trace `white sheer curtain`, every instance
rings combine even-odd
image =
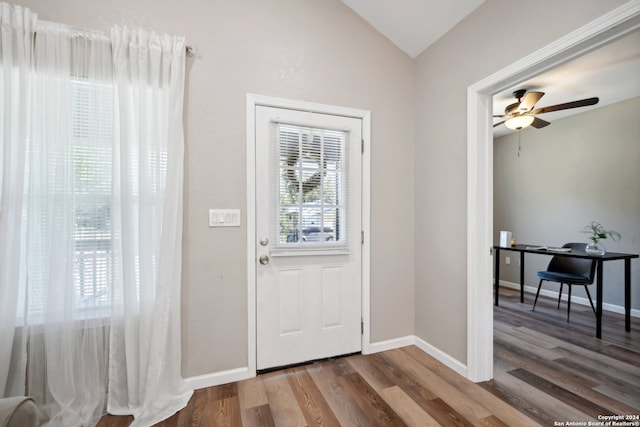
[[[119,362],[111,365],[109,395],[109,413],[133,413],[136,418],[132,426],[150,425],[167,417],[186,405],[192,393],[185,385],[180,376],[181,355],[180,324],[180,300],[184,142],[182,125],[186,44],[184,39],[124,28],[113,28],[111,34],[120,121],[115,146],[114,204],[113,209],[114,245],[120,267],[122,296],[125,303],[123,312],[114,315],[112,325],[112,359]]]
[[[108,101],[112,89],[101,94],[100,85],[108,86],[112,72],[109,41],[104,36],[70,29],[63,25],[39,22],[37,27],[34,58],[35,70],[33,85],[31,136],[28,146],[28,184],[26,214],[26,288],[25,331],[29,349],[27,353],[27,391],[50,417],[49,426],[93,425],[99,420],[106,402],[106,385],[108,361],[108,314],[99,294],[109,289],[98,289],[106,280],[107,270],[94,268],[98,263],[106,264],[105,256],[97,244],[97,235],[105,232],[104,227],[96,226],[94,218],[103,206],[108,206],[109,199],[95,190],[99,178],[108,179],[110,168],[105,162],[99,162],[97,154],[110,148],[103,139],[97,138],[101,128],[113,128],[113,115],[98,120],[100,110]]]
[[[21,329],[21,325],[17,320],[17,304],[20,288],[19,284],[25,280],[21,273],[21,250],[22,210],[25,185],[25,170],[26,142],[29,138],[28,131],[32,72],[33,40],[37,16],[25,8],[0,3],[0,165],[0,395],[17,395],[24,392],[24,358],[11,358],[15,340],[17,347],[24,347],[24,342],[20,342],[20,336],[16,336],[16,330]]]
[[[0,75],[3,106],[0,187],[0,388],[2,395],[28,394],[35,398],[50,426],[94,426],[106,408],[113,414],[134,414],[134,426],[151,426],[185,406],[192,393],[181,380],[180,300],[183,157],[182,109],[184,86],[185,41],[181,38],[116,28],[110,36],[72,29],[63,25],[40,22],[28,10],[0,3],[2,29]]]

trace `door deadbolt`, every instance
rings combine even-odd
[[[265,265],[267,265],[268,264],[270,260],[269,256],[265,255],[261,255],[259,259],[260,264]]]
[[[263,246],[267,246],[269,244],[269,240],[268,237],[262,237],[259,241],[260,245]]]

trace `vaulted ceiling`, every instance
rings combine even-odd
[[[482,4],[486,0],[393,0],[341,0],[382,34],[413,58],[417,56],[429,46]]]
[[[494,96],[494,115],[503,114],[506,106],[516,101],[511,93],[518,89],[546,92],[544,96],[535,106],[542,107],[596,96],[600,98],[599,104],[593,106],[548,113],[539,117],[550,122],[558,119],[635,97],[640,96],[640,33],[636,33],[521,83]],[[416,57],[467,16],[483,4],[485,0],[341,0],[349,7],[411,57]],[[502,125],[494,128],[494,137],[501,136],[513,131]]]

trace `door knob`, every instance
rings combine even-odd
[[[259,259],[260,264],[265,265],[267,265],[268,264],[270,260],[269,256],[265,255],[261,255]]]

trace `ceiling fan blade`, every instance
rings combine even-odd
[[[590,98],[571,102],[560,104],[539,108],[532,111],[531,114],[539,114],[562,110],[587,106],[596,104],[600,101],[598,97]]]
[[[547,126],[551,123],[550,122],[543,120],[537,117],[534,117],[534,121],[531,124],[531,126],[537,129],[539,129]]]
[[[517,111],[524,112],[531,110],[540,99],[544,96],[545,92],[527,92],[524,96],[519,106]]]
[[[503,124],[505,121],[500,121],[502,122],[499,122],[493,125],[494,128]]]

